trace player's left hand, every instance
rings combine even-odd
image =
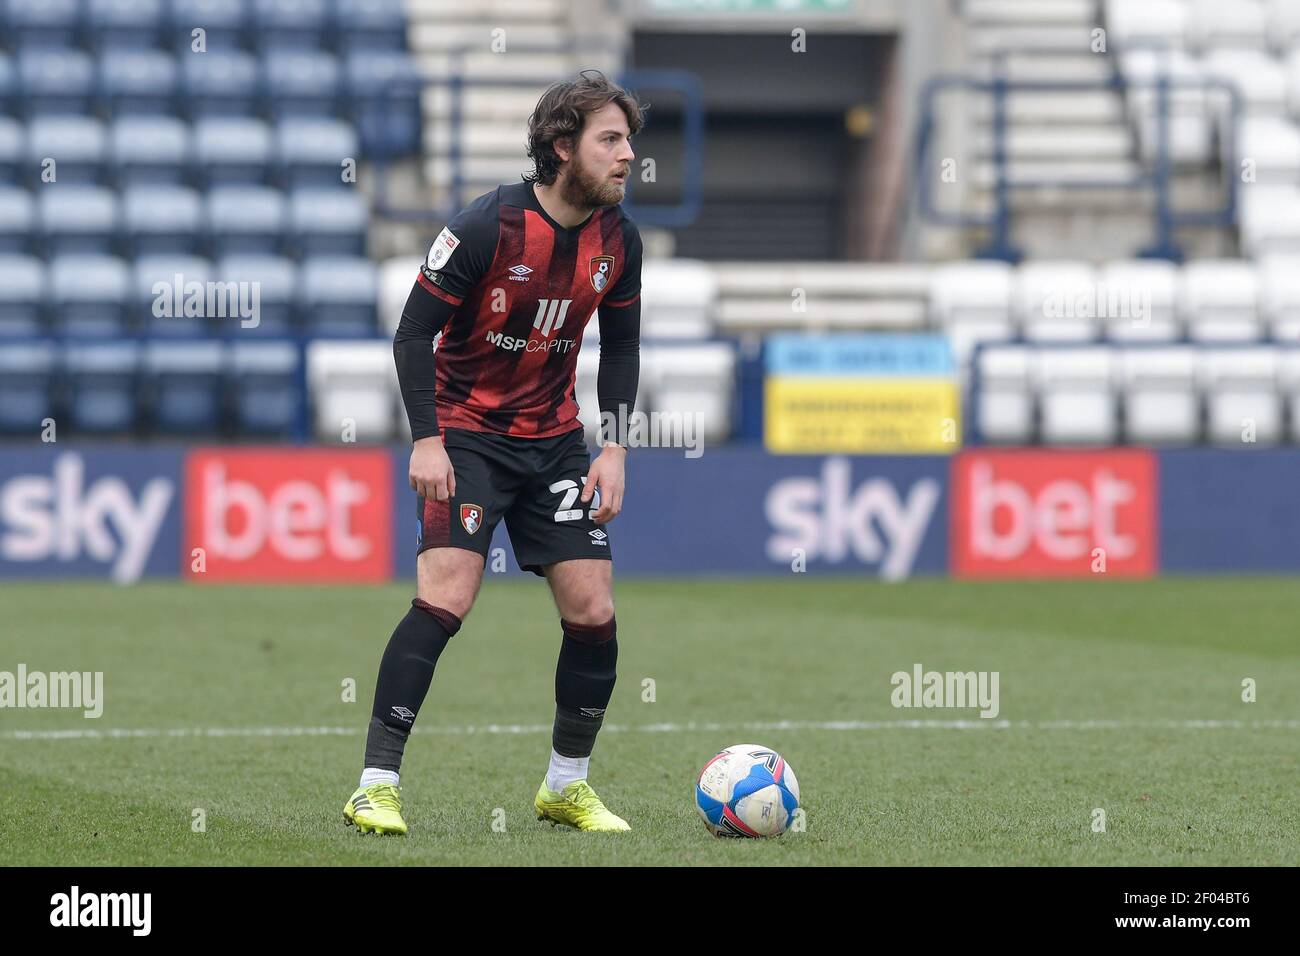
[[[599,491],[600,506],[592,513],[592,520],[599,525],[612,520],[621,510],[624,491],[624,465],[627,452],[625,448],[612,443],[605,446],[590,468],[581,496],[581,501],[585,503],[591,500],[594,492]]]

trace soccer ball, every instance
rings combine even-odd
[[[762,837],[779,836],[789,827],[799,806],[799,786],[793,771],[777,752],[756,744],[740,744],[722,750],[705,765],[698,778],[695,795],[697,808],[708,830],[718,837]]]

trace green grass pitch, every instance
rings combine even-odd
[[[409,838],[362,837],[341,822],[341,807],[357,782],[378,657],[411,595],[410,586],[302,588],[182,585],[8,584],[0,588],[0,669],[104,671],[106,706],[98,721],[67,710],[0,709],[0,774],[11,797],[0,804],[0,858],[4,863],[105,865],[898,864],[1300,865],[1300,587],[1291,579],[1241,578],[1019,583],[924,580],[895,584],[795,575],[775,581],[633,580],[616,582],[620,651],[618,686],[593,760],[591,780],[609,805],[633,824],[631,834],[583,834],[535,821],[530,803],[546,767],[559,627],[542,582],[488,581],[464,627],[443,656],[402,769]],[[744,741],[771,745],[786,757],[801,782],[807,829],[767,841],[715,840],[702,827],[692,803],[694,775],[715,750]],[[974,711],[894,709],[889,676],[918,662],[928,670],[999,671],[1001,713],[985,722]],[[1244,678],[1257,681],[1257,701],[1241,701]],[[356,702],[342,700],[347,678],[356,679]],[[1106,811],[1105,833],[1092,829],[1096,808]],[[194,832],[194,810],[203,810],[205,830]]]

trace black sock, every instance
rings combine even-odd
[[[616,623],[613,617],[602,625],[579,625],[561,620],[564,636],[557,665],[555,686],[556,694],[556,713],[553,728],[553,749],[564,757],[590,757],[615,684],[617,654]]]
[[[461,627],[461,620],[450,612],[416,598],[406,615],[394,630],[381,661],[366,747],[365,767],[398,772],[407,738],[430,686],[437,660],[450,639]]]

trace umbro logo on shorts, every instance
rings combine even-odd
[[[609,536],[603,530],[598,529],[588,532],[589,536],[593,539],[592,544],[597,545],[602,545],[607,546],[606,538]]]

